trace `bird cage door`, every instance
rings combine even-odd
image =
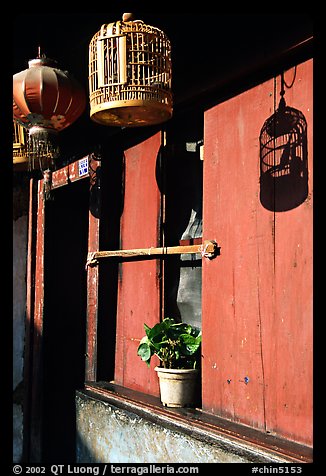
[[[109,28],[106,35],[102,34],[97,41],[98,80],[98,87],[112,86],[116,85],[125,84],[127,80],[126,43],[126,35],[122,35],[118,34],[114,35],[112,33],[112,26],[111,29]]]

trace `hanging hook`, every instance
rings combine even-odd
[[[292,88],[293,85],[295,81],[296,75],[297,67],[295,66],[293,79],[292,80],[291,84],[289,85],[286,83],[284,75],[284,71],[282,71],[281,76],[281,87],[280,94],[281,98],[280,101],[280,105],[285,106],[285,101],[284,97],[285,93],[285,87],[288,89]]]
[[[284,78],[284,72],[282,73],[283,79],[282,78],[283,82],[283,83],[287,88],[288,89],[292,88],[293,85],[295,81],[297,69],[297,66],[295,66],[294,69],[294,73],[292,81],[290,85],[287,84]]]

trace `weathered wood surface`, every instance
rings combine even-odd
[[[207,240],[204,244],[187,245],[164,247],[157,247],[143,248],[124,250],[100,251],[88,253],[88,264],[97,264],[96,260],[100,258],[108,258],[119,257],[123,258],[143,256],[159,256],[181,254],[200,254],[204,257],[209,258],[213,258],[217,253],[217,245],[215,242]]]
[[[269,210],[260,202],[259,149],[259,135],[264,122],[277,108],[280,97],[280,76],[266,82],[212,108],[205,112],[204,163],[204,222],[203,238],[217,239],[222,250],[218,260],[203,260],[203,303],[202,320],[203,334],[202,401],[204,410],[308,445],[312,444],[312,212],[312,163],[313,157],[312,118],[312,59],[285,72],[285,79],[289,85],[296,74],[293,86],[285,92],[286,103],[304,113],[308,126],[308,144],[309,194],[304,202],[286,211]],[[272,193],[279,193],[277,186]],[[295,191],[289,188],[289,195]]]
[[[87,272],[87,300],[86,323],[86,348],[85,371],[85,381],[96,381],[97,371],[97,340],[98,318],[98,304],[99,282],[99,272],[98,268],[88,267]],[[99,217],[93,214],[89,209],[88,249],[90,251],[99,248],[99,244],[100,234],[99,236],[100,221]],[[100,161],[92,160],[91,165],[95,173],[96,169],[101,166]],[[92,182],[89,186],[92,187]]]
[[[152,326],[161,319],[161,263],[159,259],[149,259],[151,260],[121,262],[119,271],[116,340],[115,382],[130,388],[154,395],[159,394],[157,377],[153,369],[148,369],[137,355],[137,348],[140,340],[144,333],[144,323]],[[161,196],[156,180],[156,163],[161,142],[161,134],[158,133],[141,143],[125,151],[125,183],[124,206],[121,221],[121,233],[120,237],[121,249],[135,249],[143,247],[160,246],[161,210]]]

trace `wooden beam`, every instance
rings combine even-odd
[[[207,240],[203,244],[187,245],[164,247],[155,247],[135,249],[123,250],[101,251],[97,251],[88,253],[88,257],[86,267],[90,266],[94,266],[98,264],[98,259],[105,258],[125,258],[145,256],[160,256],[180,254],[195,254],[200,253],[203,257],[211,259],[216,257],[219,253],[219,248],[216,242]]]

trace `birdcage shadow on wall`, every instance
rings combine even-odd
[[[260,200],[262,204],[266,209],[274,211],[284,211],[292,209],[298,206],[307,198],[308,192],[308,163],[307,140],[307,125],[306,120],[301,111],[286,105],[284,97],[282,96],[277,110],[265,122],[260,133]]]
[[[130,127],[163,123],[172,116],[171,69],[171,43],[164,33],[157,28],[145,24],[139,20],[128,20],[102,25],[101,29],[93,37],[89,46],[89,80],[90,102],[90,116],[96,122],[106,125]]]

